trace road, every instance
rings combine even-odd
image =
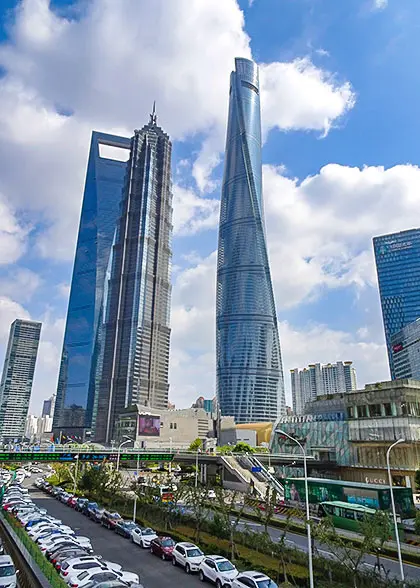
[[[164,562],[152,554],[111,531],[92,521],[80,513],[70,508],[46,494],[31,487],[30,491],[32,499],[41,507],[46,509],[52,515],[62,520],[64,524],[70,525],[79,535],[88,536],[91,540],[95,553],[100,554],[106,559],[121,564],[124,570],[137,573],[146,588],[172,588],[177,585],[186,588],[199,588],[200,583],[197,575],[188,576],[180,567],[174,568],[170,561]]]
[[[286,543],[287,547],[298,549],[298,550],[308,552],[308,545],[306,535],[302,535],[290,532],[286,532]],[[400,571],[398,561],[385,557],[381,557],[380,562],[391,577],[399,578]],[[320,543],[315,540],[314,546],[321,557],[332,559],[336,559],[335,555],[331,551],[329,547]],[[419,580],[420,576],[420,567],[409,564],[404,564],[406,578]],[[246,526],[252,530],[259,532],[263,532],[263,525],[255,522],[245,521],[240,521],[238,528],[240,529]],[[376,557],[368,555],[363,558],[364,568],[368,571],[374,568],[376,561]],[[278,541],[283,535],[283,530],[273,527],[269,527],[268,532],[270,536],[274,541]]]

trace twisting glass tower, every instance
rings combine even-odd
[[[171,286],[170,282],[172,221],[171,154],[171,143],[167,134],[157,125],[156,115],[154,109],[149,123],[135,133],[131,141],[131,148],[117,227],[108,268],[109,274],[104,310],[105,326],[105,339],[100,378],[95,437],[98,441],[109,442],[112,438],[116,418],[120,410],[136,402],[160,410],[167,409],[169,385],[168,381],[170,334],[170,308]]]
[[[274,421],[283,414],[285,405],[282,363],[275,305],[266,245],[262,193],[261,126],[258,67],[250,60],[237,57],[230,81],[230,98],[223,184],[222,189],[218,247],[216,325],[217,367],[217,393],[221,414],[234,416],[237,423],[251,422]]]

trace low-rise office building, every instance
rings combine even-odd
[[[158,411],[139,405],[133,405],[121,411],[117,421],[115,442],[120,443],[126,438],[133,439],[136,447],[159,448],[187,449],[194,440],[198,438],[202,440],[205,447],[207,440],[217,438],[218,428],[222,437],[230,438],[231,433],[234,429],[234,422],[232,417],[221,417],[219,424],[204,408],[190,408],[174,410],[166,410]]]
[[[390,455],[391,470],[395,485],[405,485],[414,487],[414,476],[419,464],[420,446],[420,381],[405,379],[366,385],[364,389],[347,394],[332,395],[321,398],[307,405],[306,411],[311,413],[296,417],[282,417],[275,425],[271,443],[272,451],[299,454],[301,450],[298,445],[286,437],[282,431],[299,440],[309,454],[323,461],[340,466],[339,474],[342,479],[371,483],[385,484],[387,479],[386,460],[386,452],[392,443],[399,439],[406,440],[393,449]]]

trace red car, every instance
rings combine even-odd
[[[71,496],[67,501],[67,505],[73,508],[74,508],[77,500],[77,496]]]
[[[172,554],[175,544],[174,540],[171,537],[161,536],[151,541],[150,546],[150,552],[158,556],[163,560],[172,560]]]

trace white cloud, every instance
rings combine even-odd
[[[37,233],[37,252],[46,257],[72,259],[91,129],[129,134],[145,122],[153,100],[157,101],[158,119],[173,139],[182,140],[198,136],[199,144],[192,172],[200,190],[207,191],[217,187],[211,175],[220,158],[225,135],[229,80],[235,56],[251,57],[249,39],[245,31],[243,14],[235,0],[155,0],[152,4],[147,0],[136,0],[76,2],[73,8],[80,20],[68,19],[53,12],[49,0],[21,0],[14,22],[9,28],[11,41],[0,46],[0,64],[8,71],[0,82],[0,188],[10,201],[28,213],[32,224],[41,225],[43,230]],[[332,76],[303,59],[290,63],[265,64],[261,70],[265,79],[263,97],[267,105],[267,127],[316,129],[324,132],[351,106],[352,94],[348,83],[336,84]],[[16,161],[26,161],[18,176],[14,170]],[[191,210],[197,213],[201,224],[203,209],[193,206]],[[281,114],[276,113],[276,103],[281,105]]]
[[[173,218],[174,234],[181,236],[194,234],[207,229],[213,229],[217,226],[219,218],[219,201],[215,199],[202,197],[196,194],[193,190],[183,188],[175,184],[173,188]]]
[[[30,319],[29,313],[17,302],[6,296],[0,295],[0,344],[7,345],[9,335],[10,327],[13,321],[18,318],[23,319]]]
[[[373,8],[377,10],[381,10],[385,9],[388,5],[388,0],[373,0]]]
[[[376,284],[376,280],[372,248],[372,237],[379,234],[412,228],[413,220],[420,217],[420,203],[418,196],[420,189],[420,168],[409,165],[401,165],[386,169],[379,167],[352,168],[335,164],[330,164],[323,167],[318,174],[308,177],[301,182],[285,177],[282,169],[264,165],[264,189],[268,242],[275,290],[279,309],[297,305],[304,300],[319,295],[323,289],[347,286],[352,284],[358,287]]]
[[[13,263],[21,257],[25,251],[26,247],[26,238],[29,230],[22,225],[17,218],[16,214],[0,194],[0,265]]]
[[[31,299],[36,290],[39,288],[42,283],[41,277],[36,273],[26,268],[14,268],[12,267],[6,275],[0,277],[0,294],[16,300],[18,302],[25,302]]]
[[[297,59],[290,63],[278,63],[265,64],[261,65],[262,105],[262,117],[263,127],[267,130],[276,127],[282,130],[320,130],[325,136],[335,121],[353,107],[355,102],[355,95],[349,83],[338,84],[331,74],[317,67],[307,58]]]

